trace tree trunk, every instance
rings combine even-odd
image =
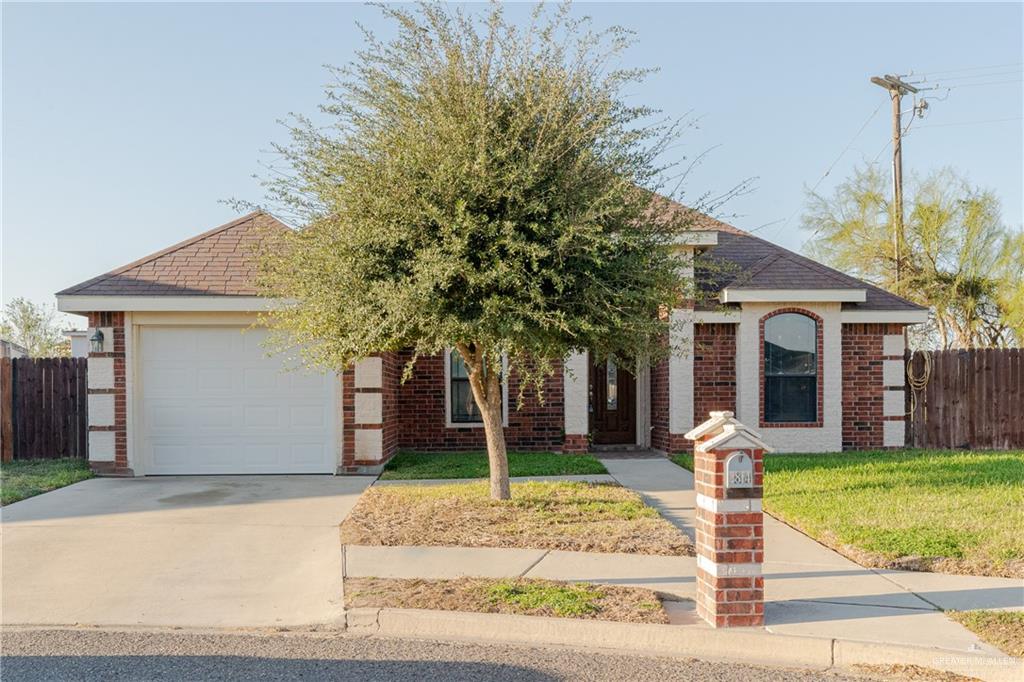
[[[491,367],[488,360],[478,346],[471,347],[461,344],[456,347],[466,363],[471,388],[482,417],[488,454],[491,498],[495,500],[509,500],[511,497],[506,442],[503,429],[503,420],[502,387],[500,374]]]
[[[480,406],[483,419],[489,464],[491,498],[495,500],[507,500],[511,498],[506,443],[503,428],[500,376],[492,371],[487,378],[488,398],[486,406]]]

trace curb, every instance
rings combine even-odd
[[[988,682],[1018,682],[1024,678],[1024,661],[1007,656],[996,656],[980,653],[775,634],[753,629],[714,630],[709,628],[580,620],[531,616],[388,608],[354,608],[346,611],[346,629],[350,634],[388,637],[562,646],[607,649],[623,652],[742,662],[747,664],[824,669],[876,664],[911,664],[976,677]]]

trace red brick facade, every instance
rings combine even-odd
[[[736,411],[736,324],[696,324],[694,332],[694,425],[699,424],[706,420],[711,411]]]
[[[761,318],[759,322],[759,405],[758,419],[760,428],[821,428],[824,423],[824,364],[823,321],[821,317],[807,310],[799,308],[779,308]],[[765,398],[764,357],[764,332],[765,322],[772,317],[788,313],[794,313],[804,315],[816,321],[817,394],[816,421],[812,422],[766,422],[764,418]]]
[[[484,428],[467,426],[450,428],[446,426],[445,355],[439,354],[418,357],[409,378],[398,386],[398,446],[403,449],[426,451],[480,449],[485,447]],[[523,450],[561,450],[564,439],[564,392],[562,367],[557,363],[554,373],[545,380],[543,387],[543,404],[532,387],[525,387],[522,405],[518,405],[520,382],[517,372],[511,371],[508,381],[508,426],[504,429],[508,447]],[[399,352],[399,372],[412,357],[412,351]],[[578,442],[569,445],[578,447]]]
[[[650,401],[651,447],[666,452],[670,452],[669,414],[669,359],[663,359],[650,367],[650,388],[651,392]]]
[[[89,395],[110,394],[114,395],[114,424],[110,426],[89,426],[89,432],[114,432],[115,459],[111,462],[90,461],[90,466],[97,474],[131,476],[134,472],[128,467],[127,450],[127,410],[125,344],[125,320],[123,312],[95,312],[88,315],[89,328],[111,328],[113,333],[112,350],[108,352],[89,352],[89,358],[113,358],[114,387],[110,389],[88,388]]]
[[[883,430],[884,421],[902,421],[904,416],[884,416],[884,397],[883,366],[885,359],[904,361],[902,356],[884,356],[883,336],[903,333],[902,324],[855,323],[842,325],[842,411],[843,415],[842,434],[843,450],[875,449],[884,447]]]

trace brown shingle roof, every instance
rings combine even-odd
[[[288,230],[288,227],[267,213],[257,211],[110,272],[61,291],[58,295],[190,296],[199,295],[226,296],[254,296],[259,294],[253,285],[254,265],[251,251],[266,230]],[[711,257],[732,265],[704,280],[704,286],[716,293],[727,286],[755,289],[822,289],[849,288],[866,289],[865,303],[845,303],[843,308],[859,310],[924,310],[918,305],[685,206],[669,201],[667,209],[692,213],[692,229],[718,231],[718,245],[710,249]]]
[[[885,310],[906,311],[927,309],[901,297],[734,227],[710,218],[710,222],[695,221],[695,229],[718,230],[718,244],[709,250],[711,258],[726,263],[726,268],[715,272],[703,283],[707,289],[716,293],[727,287],[750,289],[865,289],[867,299],[862,303],[844,303],[842,308],[854,310]]]
[[[278,231],[291,229],[270,215],[259,210],[110,272],[60,291],[58,295],[169,296],[258,296],[253,283],[254,268],[253,249],[267,230]]]

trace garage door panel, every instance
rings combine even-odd
[[[141,334],[142,446],[146,473],[160,474],[267,473],[333,473],[335,465],[333,420],[335,376],[283,370],[280,358],[266,356],[261,345],[266,332],[214,327],[171,328],[143,328]]]
[[[195,370],[188,368],[176,368],[159,365],[149,366],[145,372],[143,378],[148,396],[155,397],[168,393],[177,394],[183,389],[190,389],[195,386]]]

